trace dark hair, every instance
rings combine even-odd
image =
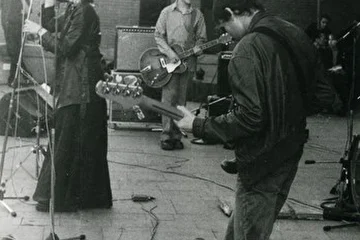
[[[213,7],[213,19],[216,24],[220,21],[225,21],[225,22],[229,20],[231,16],[230,13],[224,8],[230,8],[235,14],[239,15],[245,12],[246,12],[250,13],[252,9],[261,10],[265,10],[261,0],[214,0]]]
[[[328,20],[330,23],[332,19],[331,18],[328,14],[322,14],[320,18],[320,20],[324,18]]]

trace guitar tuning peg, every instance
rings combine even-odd
[[[136,87],[140,86],[141,83],[139,79],[134,83],[134,86],[138,86]]]
[[[115,87],[113,89],[113,94],[115,95],[119,95],[121,92],[121,90],[118,84],[118,82]]]
[[[113,76],[105,72],[104,75],[104,79],[105,77],[106,82],[110,82],[113,81]]]
[[[108,83],[107,81],[103,87],[103,93],[105,94],[109,94],[110,92],[110,88]]]
[[[128,85],[124,90],[123,92],[124,96],[130,96],[132,91],[131,90]]]
[[[134,88],[133,95],[134,98],[141,96],[142,94],[142,88],[138,87],[135,89]]]

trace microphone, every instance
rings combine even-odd
[[[320,164],[336,164],[340,162],[331,162],[321,161],[309,160],[305,160],[305,164],[317,164],[315,163]]]
[[[356,21],[355,20],[355,24],[347,31],[349,32],[347,32],[342,36],[338,39],[338,43],[339,42],[343,40],[349,36],[356,28],[360,26],[360,22]]]

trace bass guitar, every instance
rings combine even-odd
[[[133,82],[129,84],[112,82],[103,81],[99,81],[96,86],[96,93],[101,97],[120,103],[124,108],[133,109],[140,120],[145,117],[141,110],[142,106],[143,107],[156,112],[167,116],[172,118],[176,120],[182,119],[184,115],[181,111],[174,107],[148,97],[143,94],[143,90],[138,81]]]
[[[222,34],[219,38],[187,50],[185,50],[179,45],[173,45],[172,48],[179,56],[180,60],[174,63],[169,60],[166,55],[160,52],[158,48],[150,48],[144,51],[140,57],[139,63],[139,67],[144,83],[153,88],[160,88],[167,84],[170,80],[173,73],[180,73],[184,72],[187,68],[186,64],[185,59],[195,54],[195,48],[196,48],[202,51],[218,44],[229,44],[232,40],[231,36],[227,34]]]

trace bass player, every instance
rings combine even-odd
[[[190,0],[176,0],[174,3],[164,8],[161,12],[156,24],[155,33],[155,40],[159,50],[167,56],[171,62],[175,62],[180,61],[180,59],[175,51],[169,46],[177,44],[186,49],[194,48],[195,56],[192,56],[186,59],[187,70],[182,73],[176,73],[172,75],[171,79],[162,89],[162,101],[173,106],[181,105],[185,105],[187,92],[188,84],[192,79],[196,70],[196,57],[203,52],[195,46],[206,42],[206,28],[203,15],[199,9],[193,7]],[[163,132],[161,133],[160,146],[164,150],[184,149],[184,145],[181,141],[182,134],[170,117],[162,116],[162,122]]]

